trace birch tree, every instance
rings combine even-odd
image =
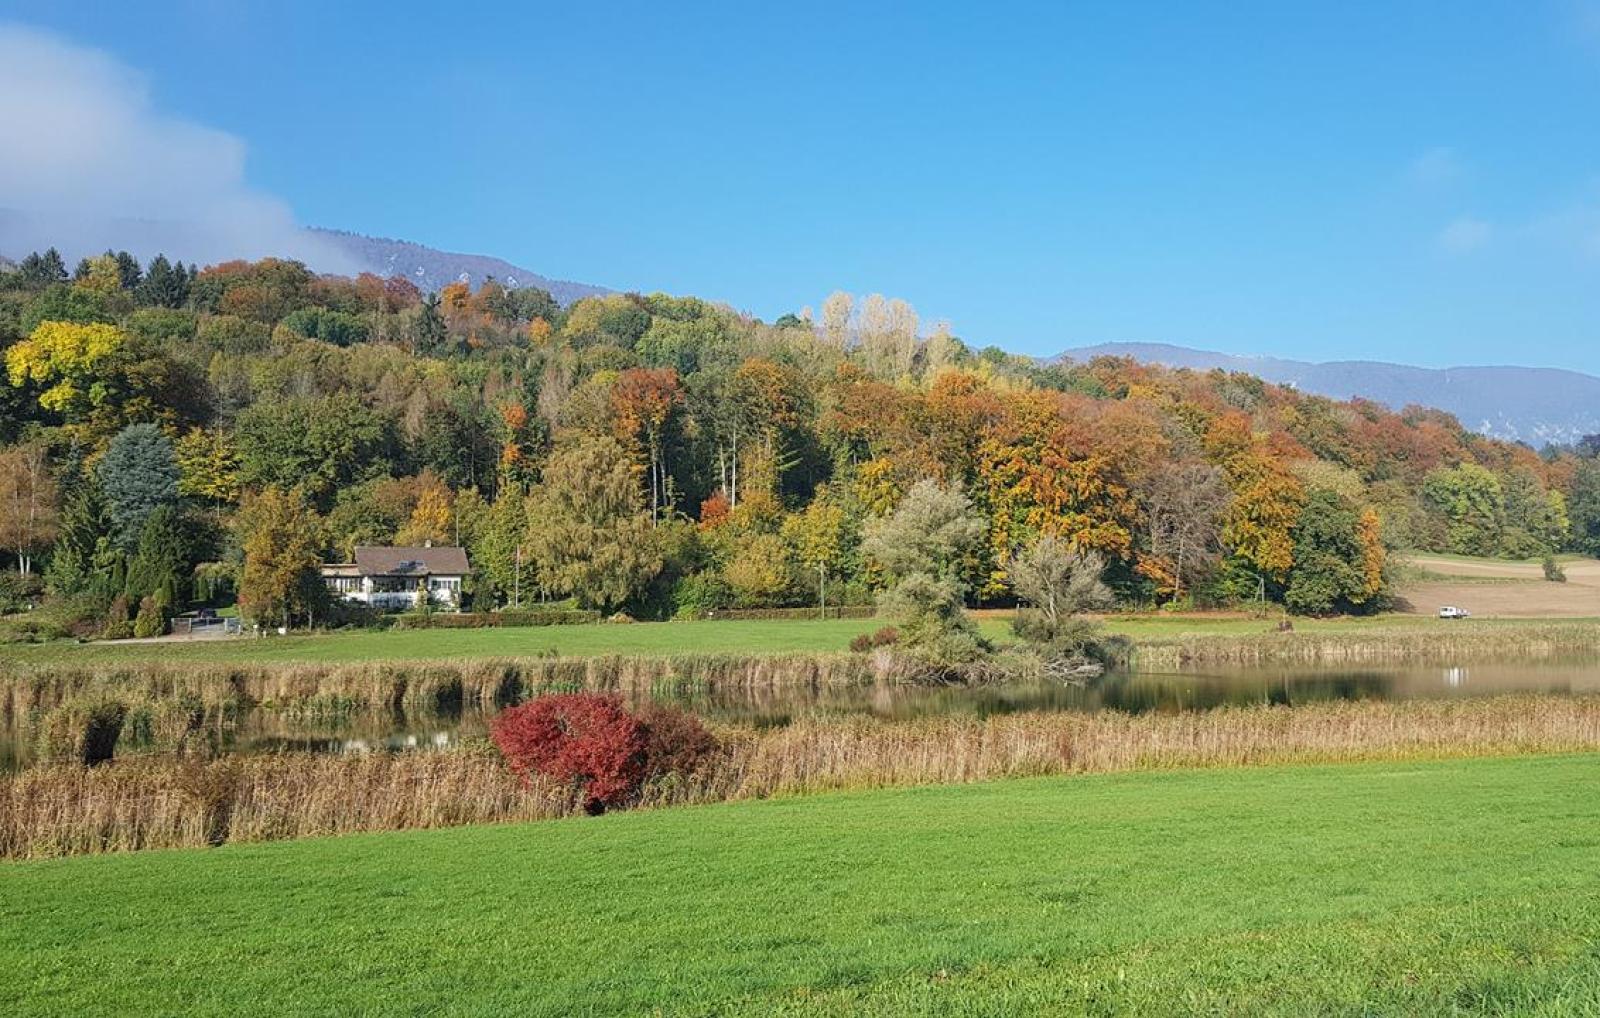
[[[50,544],[56,534],[59,521],[58,490],[48,468],[46,451],[41,443],[17,446],[0,453],[0,543],[17,555],[19,573],[30,574],[34,556]]]

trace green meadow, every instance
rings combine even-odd
[[[225,1014],[1095,1014],[1597,1014],[1600,1000],[1600,755],[1413,763],[1141,773],[827,795],[547,822],[13,864],[0,867],[0,1013],[20,1015]]]
[[[0,647],[0,662],[43,664],[78,664],[164,662],[332,663],[393,660],[453,660],[557,654],[561,656],[719,654],[747,655],[843,651],[854,636],[881,628],[883,619],[779,620],[687,621],[473,629],[371,630],[220,640],[120,643],[116,642],[17,644]],[[1107,629],[1138,641],[1190,636],[1245,636],[1269,633],[1275,621],[1232,615],[1149,615],[1115,616],[1107,620]],[[1459,634],[1453,623],[1407,615],[1294,621],[1296,633],[1356,634],[1408,630]],[[1002,642],[1011,638],[1007,613],[983,613],[978,622],[987,637]],[[1473,619],[1474,629],[1492,626],[1510,631],[1525,622]],[[1593,625],[1592,620],[1563,620],[1542,625]]]

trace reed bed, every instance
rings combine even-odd
[[[912,675],[911,668],[891,656],[836,653],[759,656],[713,655],[512,658],[454,662],[372,662],[351,664],[233,665],[143,663],[124,666],[43,666],[0,674],[0,717],[18,717],[49,710],[83,697],[194,700],[203,707],[264,706],[315,713],[365,709],[425,710],[460,704],[490,709],[550,691],[672,692],[769,689],[901,681]]]
[[[1572,623],[1518,625],[1514,627],[1480,626],[1465,622],[1446,631],[1437,626],[1338,633],[1277,632],[1245,635],[1204,635],[1141,639],[1134,648],[1133,665],[1137,671],[1172,671],[1194,666],[1436,664],[1453,665],[1474,662],[1545,661],[1600,653],[1600,624]]]
[[[721,729],[725,752],[694,775],[673,777],[646,790],[640,806],[653,807],[808,794],[834,790],[967,782],[1007,777],[1159,769],[1589,751],[1600,750],[1600,698],[1523,695],[1461,701],[1333,702],[1299,707],[1259,706],[1180,714],[1046,713],[891,722],[866,718],[802,723],[778,730]],[[546,818],[575,813],[578,804],[567,789],[518,783],[490,748],[352,757],[297,754],[202,762],[144,759],[92,767],[49,766],[0,778],[0,857],[28,858]]]

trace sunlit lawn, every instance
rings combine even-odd
[[[830,795],[540,823],[0,865],[0,1014],[835,1014],[1073,1015],[1088,1014],[1598,1014],[1600,1002],[1600,755],[1012,780],[980,785]]]

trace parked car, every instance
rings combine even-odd
[[[1438,617],[1442,619],[1463,619],[1470,618],[1470,612],[1464,609],[1453,606],[1444,606],[1439,609]]]

